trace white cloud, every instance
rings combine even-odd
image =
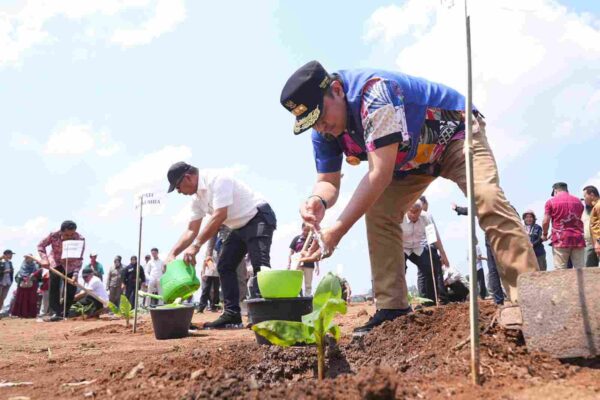
[[[119,209],[123,204],[124,206],[124,199],[121,197],[116,197],[109,199],[106,203],[102,204],[99,205],[99,207],[98,216],[102,217],[106,217],[110,215],[115,211]]]
[[[162,185],[166,185],[166,173],[170,165],[178,161],[184,161],[190,159],[192,154],[191,149],[187,146],[176,146],[168,145],[158,151],[144,155],[143,157],[131,163],[120,172],[108,179],[105,188],[106,193],[111,197],[122,192],[133,192]]]
[[[51,155],[74,155],[83,154],[94,148],[94,137],[92,128],[89,124],[67,123],[55,129],[49,138],[44,148],[44,153]]]
[[[125,28],[117,29],[113,34],[111,38],[112,42],[119,44],[124,47],[129,47],[146,44],[163,34],[171,31],[180,23],[185,19],[186,15],[185,5],[183,0],[158,0],[153,15],[139,26],[134,28]]]
[[[24,56],[33,49],[59,41],[47,28],[48,23],[60,17],[79,23],[85,36],[94,39],[104,36],[101,32],[108,31],[108,38],[124,46],[130,46],[147,43],[164,33],[170,31],[185,18],[185,6],[183,0],[168,1],[162,0],[108,0],[96,1],[74,0],[54,0],[50,1],[28,1],[11,5],[6,5],[0,8],[0,66],[17,66],[21,64]],[[124,29],[122,25],[127,22],[127,17],[137,17],[131,11],[143,14],[153,13],[151,17],[137,27]]]
[[[590,185],[592,185],[596,187],[600,190],[600,173],[599,171],[596,175],[587,180],[587,182],[582,186],[584,187]]]
[[[577,14],[551,0],[532,0],[527,2],[504,0],[492,2],[481,0],[470,2],[473,66],[474,102],[486,117],[488,124],[488,135],[497,159],[504,162],[522,154],[541,142],[547,142],[549,136],[580,140],[597,134],[600,123],[600,95],[597,84],[600,73],[600,21],[589,14]],[[394,42],[399,48],[395,63],[401,71],[447,84],[464,93],[466,84],[465,28],[461,1],[450,9],[440,5],[439,0],[409,0],[399,6],[394,5],[381,8],[374,12],[366,23],[365,40],[389,47]]]
[[[20,251],[16,248],[12,248],[13,251],[22,252],[27,252],[36,253],[35,248],[36,244],[47,234],[50,232],[49,222],[47,217],[39,216],[26,221],[22,226],[8,226],[0,223],[0,243],[3,243],[7,247],[20,246]]]

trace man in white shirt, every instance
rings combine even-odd
[[[159,257],[159,252],[157,248],[151,248],[151,259],[147,262],[146,267],[146,276],[148,280],[147,287],[148,292],[154,294],[162,295],[162,289],[160,285],[160,279],[165,271],[165,264]],[[157,300],[146,297],[146,307],[150,304],[156,304]]]
[[[91,292],[105,302],[108,302],[108,294],[101,279],[94,274],[94,270],[90,267],[85,267],[81,272],[82,277],[84,282],[83,286],[87,291]],[[97,312],[102,310],[105,306],[100,301],[86,293],[86,291],[81,291],[76,294],[74,300],[75,300],[74,307],[81,306],[87,308],[85,313],[88,315],[95,315]],[[71,316],[75,316],[77,314],[73,311],[71,311]]]
[[[487,260],[487,258],[483,257],[480,247],[476,244],[476,254],[477,258],[476,262],[477,268],[477,278],[479,291],[479,295],[481,299],[485,299],[487,296],[487,289],[485,281],[485,275],[483,267],[483,260]]]
[[[420,296],[430,299],[435,302],[435,292],[433,284],[430,256],[430,248],[427,242],[426,227],[432,223],[428,215],[422,212],[423,206],[421,201],[417,200],[405,215],[401,226],[403,234],[403,242],[405,257],[416,265],[420,271],[418,285]],[[437,252],[431,252],[431,258],[433,261],[438,298],[441,303],[447,302],[447,292],[444,285],[441,264],[448,265],[447,258],[443,248],[438,245],[439,241],[434,244],[442,256],[438,256]]]
[[[224,313],[215,321],[204,324],[205,328],[224,328],[241,325],[241,311],[239,303],[240,296],[236,269],[245,255],[249,254],[255,277],[262,266],[270,267],[270,250],[273,233],[276,228],[276,217],[269,204],[245,185],[222,172],[213,170],[199,170],[195,167],[184,162],[179,162],[172,165],[168,171],[169,193],[176,189],[181,194],[194,196],[192,204],[192,217],[185,232],[174,246],[166,260],[167,264],[183,252],[185,262],[196,265],[195,257],[202,245],[211,239],[223,224],[232,230],[223,243],[217,267],[220,278],[224,301]],[[210,216],[201,231],[202,221],[206,215]],[[258,295],[257,285],[254,283],[255,291],[254,296]]]

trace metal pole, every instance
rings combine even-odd
[[[65,321],[67,318],[67,287],[68,281],[67,283],[68,265],[68,258],[65,258],[66,263],[65,268],[64,282],[63,299],[63,317]]]
[[[466,43],[467,47],[467,83],[465,127],[466,134],[465,143],[465,155],[467,186],[468,212],[469,257],[470,271],[470,326],[471,366],[472,382],[477,385],[480,384],[479,332],[477,288],[477,279],[475,221],[475,206],[474,187],[473,164],[472,110],[472,82],[470,26],[470,17],[467,10],[467,0],[465,0]]]
[[[432,255],[432,249],[431,245],[428,244],[428,246],[430,262],[432,277],[434,291],[436,307],[437,305],[439,308],[439,303],[437,291],[436,279],[435,272],[433,264]]]
[[[141,258],[142,229],[143,213],[142,215],[143,207],[143,193],[140,197],[140,206],[139,229],[138,256],[138,261],[136,266],[135,295],[134,308],[134,312],[133,333],[136,333],[137,325],[138,303],[139,278]]]

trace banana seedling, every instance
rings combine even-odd
[[[313,312],[302,317],[302,322],[274,320],[261,322],[251,327],[255,332],[264,337],[273,344],[285,347],[303,343],[308,344],[317,344],[318,378],[322,381],[325,371],[325,349],[326,337],[329,333],[336,341],[340,339],[341,332],[339,327],[332,322],[336,314],[345,314],[347,310],[346,302],[341,299],[342,291],[339,279],[330,272],[320,281],[313,298]]]

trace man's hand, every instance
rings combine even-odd
[[[596,242],[594,246],[594,249],[597,255],[600,257],[600,243]]]
[[[548,235],[547,233],[543,233],[541,237],[542,242],[547,241],[548,239]]]
[[[39,261],[41,267],[44,268],[48,269],[50,264],[49,263],[48,259],[43,259]]]
[[[315,196],[309,198],[301,204],[300,209],[300,213],[302,218],[304,222],[318,230],[320,227],[320,223],[323,219],[325,214],[325,208],[321,200]]]
[[[213,258],[210,256],[206,256],[203,263],[203,266],[208,267],[210,267],[210,264],[213,263],[214,263]]]
[[[344,234],[338,228],[326,228],[319,233],[315,232],[315,238],[307,252],[299,261],[304,263],[309,262],[316,262],[324,258],[330,257]],[[320,235],[320,239],[319,241],[318,235]]]
[[[197,245],[193,244],[192,243],[183,253],[183,261],[188,265],[196,266],[196,255],[199,251],[199,247]]]

